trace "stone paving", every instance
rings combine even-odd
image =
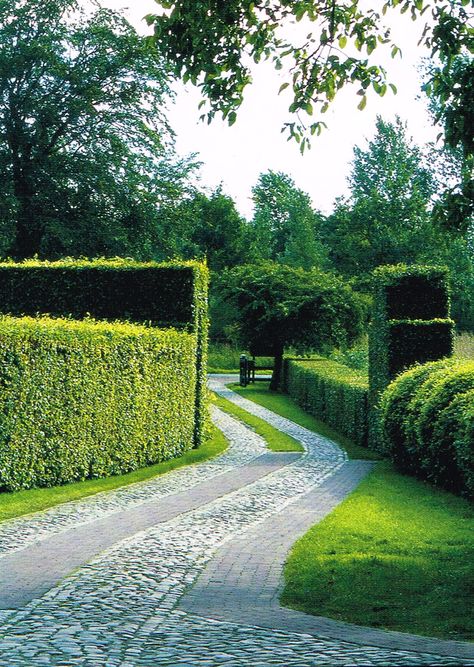
[[[245,401],[234,394],[232,399],[303,442],[306,452],[292,463],[204,505],[142,531],[108,549],[45,594],[17,610],[3,612],[3,624],[0,641],[0,667],[43,665],[97,667],[213,666],[242,667],[337,665],[474,665],[474,659],[460,661],[459,657],[390,649],[288,631],[262,628],[252,623],[218,621],[182,611],[177,605],[198,579],[219,549],[249,531],[287,513],[309,493],[328,482],[344,467],[347,458],[333,443]],[[259,456],[262,444],[257,436],[233,420],[224,420],[220,423],[232,444],[229,458],[242,441],[251,441],[249,456]],[[92,514],[88,514],[86,501],[69,511],[80,520],[94,521],[93,514],[109,513],[111,522],[114,516],[105,496],[99,500],[89,499]],[[56,534],[74,523],[67,510],[47,513],[51,520],[51,533]],[[41,540],[48,539],[48,520],[44,515],[23,520],[22,527],[41,526]],[[34,539],[34,529],[26,532],[25,542],[6,540],[6,548],[27,549]],[[165,476],[172,489],[174,479],[183,481],[179,471]],[[221,379],[214,382],[219,393],[228,394]],[[210,486],[219,478],[217,473],[208,476]],[[237,454],[236,475],[241,464]],[[131,505],[137,504],[136,497],[132,495]],[[141,492],[139,484],[132,494]]]
[[[134,484],[111,491],[96,494],[90,497],[61,505],[28,517],[23,517],[0,524],[0,556],[11,553],[58,533],[86,524],[147,502],[179,493],[246,464],[268,451],[263,441],[249,431],[239,441],[235,436],[231,439],[234,444],[222,455],[201,464],[181,468],[170,474],[163,475],[147,481]],[[213,418],[219,428],[232,433],[233,423],[222,411],[215,409]],[[244,434],[239,429],[239,437]]]

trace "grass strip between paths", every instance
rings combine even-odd
[[[217,407],[230,414],[250,427],[265,440],[269,449],[276,452],[303,452],[304,448],[297,440],[275,428],[262,419],[255,416],[233,403],[217,395],[213,395],[213,401]]]
[[[372,472],[348,498],[320,523],[316,525],[293,546],[284,569],[285,586],[281,599],[282,604],[312,614],[361,625],[448,639],[469,640],[474,639],[474,621],[472,615],[474,583],[474,508],[468,501],[397,472],[389,461],[380,461]],[[230,385],[237,393],[337,442],[345,448],[351,458],[377,458],[370,451],[355,445],[302,410],[287,395],[268,392],[268,384],[261,383],[242,388],[238,385]]]
[[[236,383],[229,384],[229,388],[242,396],[263,406],[282,416],[287,418],[304,427],[336,442],[348,455],[350,459],[381,460],[380,455],[364,447],[358,446],[349,439],[302,410],[287,394],[269,391],[269,382],[258,382],[258,384],[251,384],[244,388]]]
[[[212,426],[212,437],[204,443],[201,447],[187,451],[183,456],[175,458],[122,475],[88,480],[50,488],[41,488],[9,493],[0,493],[0,522],[12,518],[43,510],[59,504],[83,498],[97,493],[114,489],[150,479],[181,467],[201,462],[214,457],[223,452],[227,448],[228,443],[222,432]]]

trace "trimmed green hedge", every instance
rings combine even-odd
[[[369,363],[370,441],[372,448],[380,448],[380,433],[379,404],[382,393],[396,376],[414,364],[437,360],[452,355],[454,347],[454,322],[449,318],[450,308],[448,271],[443,267],[395,265],[378,267],[374,272],[374,301],[371,324],[369,330]]]
[[[384,450],[401,469],[421,477],[450,490],[474,495],[474,362],[452,359],[416,366],[398,377],[388,388],[382,398],[380,411]]]
[[[389,376],[393,378],[403,371],[417,363],[424,363],[452,355],[454,343],[454,330],[453,321],[449,319],[435,319],[427,321],[426,320],[391,320],[388,324],[388,368]]]
[[[79,319],[90,316],[97,319],[130,321],[160,327],[172,327],[192,333],[197,340],[195,360],[196,375],[195,386],[195,447],[202,442],[206,418],[205,386],[207,357],[207,302],[208,272],[205,266],[197,262],[141,263],[117,258],[113,259],[85,260],[63,260],[56,262],[42,262],[35,260],[28,260],[22,263],[5,262],[0,264],[0,312],[15,316],[44,314]]]
[[[179,455],[193,446],[196,378],[196,337],[190,333],[171,329],[165,330],[123,323],[3,317],[0,321],[0,362],[2,369],[0,377],[0,487],[7,490],[56,485],[83,479],[123,473]]]
[[[364,372],[351,369],[339,363],[322,358],[307,360],[288,359],[284,359],[284,388],[298,405],[311,414],[360,445],[367,445],[368,379]]]
[[[80,319],[90,316],[96,319],[117,320],[127,320],[138,323],[149,323],[155,326],[172,326],[178,328],[187,328],[195,324],[196,278],[202,273],[203,267],[196,263],[140,263],[124,259],[68,260],[45,262],[30,260],[21,263],[5,262],[0,264],[0,312],[16,316],[46,314],[56,317],[69,317]]]

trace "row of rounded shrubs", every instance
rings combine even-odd
[[[380,412],[384,451],[401,470],[415,475],[450,490],[467,495],[474,495],[474,361],[455,359],[447,359],[416,366],[402,374],[388,387],[382,398]]]

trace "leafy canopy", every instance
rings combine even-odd
[[[321,234],[330,248],[329,255],[337,271],[347,276],[366,276],[378,265],[417,261],[434,239],[434,232],[430,219],[429,208],[434,189],[433,178],[424,163],[423,154],[407,135],[405,125],[398,118],[393,124],[378,117],[375,136],[365,148],[355,147],[351,174],[349,178],[350,196],[347,200],[339,200],[334,212],[322,225]]]
[[[262,260],[270,260],[307,269],[324,264],[325,258],[324,250],[317,238],[318,229],[322,218],[321,214],[313,209],[309,195],[297,187],[292,179],[284,173],[270,171],[260,175],[259,180],[252,190],[255,213],[249,227],[249,235],[253,256]]]
[[[241,341],[253,354],[276,356],[276,370],[273,380],[273,389],[278,386],[281,360],[285,347],[292,347],[321,350],[328,346],[344,346],[353,342],[361,335],[364,321],[364,304],[360,297],[346,284],[335,276],[315,269],[309,271],[269,262],[259,264],[236,267],[227,273],[223,282],[224,295],[236,306]]]
[[[474,220],[474,59],[463,54],[451,59],[449,66],[443,70],[431,64],[428,69],[425,90],[429,96],[429,108],[435,122],[443,126],[445,142],[442,148],[435,146],[433,151],[444,173],[440,174],[440,193],[435,212],[437,220],[446,228],[465,234]]]
[[[104,9],[93,1],[85,11],[76,0],[3,0],[0,4],[0,177],[2,184],[2,203],[0,207],[0,224],[2,228],[3,252],[21,258],[39,254],[43,256],[117,254],[150,255],[154,239],[150,224],[159,203],[180,196],[192,165],[172,158],[171,143],[172,136],[165,114],[165,101],[169,95],[168,72],[161,59],[149,53],[134,30],[119,13]]]
[[[359,0],[228,0],[155,0],[167,12],[147,16],[148,23],[154,26],[154,41],[160,51],[174,63],[175,74],[200,86],[208,105],[207,116],[210,121],[218,111],[232,124],[236,119],[236,112],[242,102],[245,88],[251,82],[250,63],[271,60],[276,69],[286,69],[288,75],[280,90],[290,87],[293,98],[288,111],[297,115],[297,120],[286,123],[285,128],[300,144],[302,152],[309,143],[309,135],[320,133],[324,124],[321,119],[313,121],[311,117],[315,110],[324,113],[340,89],[353,82],[360,96],[359,109],[364,109],[369,89],[382,97],[392,85],[388,83],[384,69],[372,60],[372,54],[380,44],[388,45],[394,58],[401,51],[392,41],[382,15],[393,9],[409,13],[414,21],[431,9],[431,21],[426,24],[421,40],[442,63],[439,75],[433,81],[435,94],[444,94],[441,89],[444,73],[449,70],[451,59],[457,54],[473,50],[473,30],[470,26],[469,0],[436,0],[429,5],[426,0],[385,0],[374,9]],[[291,21],[301,22],[302,31],[293,31],[293,39],[284,31]],[[308,121],[301,120],[307,115]]]

